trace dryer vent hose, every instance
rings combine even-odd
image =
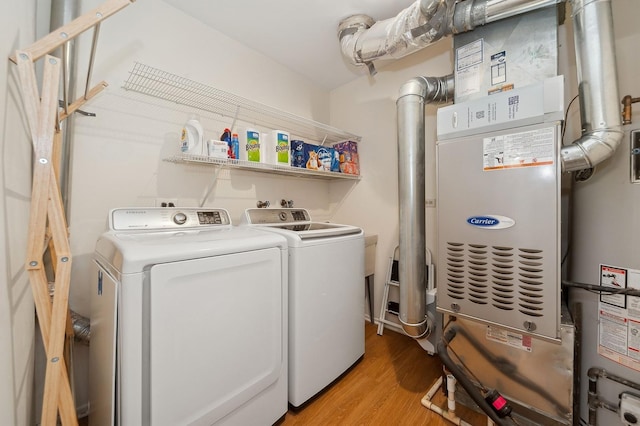
[[[77,342],[82,343],[88,346],[90,343],[90,322],[89,318],[87,318],[71,310],[70,313],[73,327],[74,335],[74,340]],[[48,285],[49,295],[52,299],[54,294],[55,288],[55,283],[49,281]]]

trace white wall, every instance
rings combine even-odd
[[[21,426],[31,424],[33,381],[34,337],[34,311],[32,295],[24,265],[26,253],[26,240],[30,197],[32,148],[19,92],[16,66],[6,59],[17,49],[27,47],[35,38],[35,1],[9,0],[0,3],[0,57],[4,58],[3,66],[0,70],[0,165],[0,272],[0,371],[0,424]]]

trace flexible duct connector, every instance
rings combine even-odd
[[[622,139],[624,134],[621,128],[621,117],[619,111],[617,73],[611,4],[610,0],[571,0],[573,11],[575,48],[579,90],[582,136],[571,145],[561,149],[561,158],[563,170],[568,172],[592,168],[599,163],[612,156]]]
[[[75,341],[88,345],[90,344],[90,320],[74,311],[70,309],[70,314],[72,325],[74,335],[73,336]],[[52,302],[55,292],[55,282],[48,282],[48,288],[49,296]]]
[[[425,227],[425,103],[446,102],[453,98],[454,88],[454,78],[452,74],[444,77],[419,77],[411,79],[402,86],[397,103],[398,141],[399,217],[400,228],[399,241],[399,258],[400,306],[399,319],[406,334],[414,338],[423,337],[429,330],[429,322],[426,314]]]
[[[455,0],[419,0],[399,13],[396,17],[376,22],[371,18],[365,15],[357,15],[347,18],[341,22],[338,28],[338,35],[344,57],[355,65],[369,64],[375,59],[398,59],[423,48],[451,33],[450,26],[453,21]]]
[[[396,17],[376,22],[368,15],[354,15],[341,21],[337,30],[343,56],[354,65],[367,65],[373,71],[372,61],[379,59],[398,59],[422,49],[446,36],[472,30],[477,26],[565,1],[563,0],[467,0],[459,2],[455,0],[419,0],[399,13]]]

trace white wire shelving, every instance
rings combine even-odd
[[[360,136],[259,103],[215,88],[141,63],[136,62],[123,86],[124,89],[192,108],[217,114],[232,120],[251,124],[262,128],[274,130],[285,130],[289,132],[292,140],[299,139],[312,143],[329,146],[342,141],[349,140],[361,142]],[[299,168],[228,159],[221,159],[190,155],[178,155],[165,159],[171,162],[208,164],[225,167],[305,177],[332,179],[359,179],[360,176],[331,172],[310,170]]]
[[[204,165],[212,165],[232,169],[246,170],[304,178],[323,179],[336,179],[359,180],[361,176],[336,172],[313,170],[283,165],[276,165],[264,163],[259,163],[241,160],[210,157],[197,155],[184,154],[182,155],[177,155],[166,158],[166,161],[177,163],[184,163]]]

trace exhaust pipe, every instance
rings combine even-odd
[[[423,336],[430,330],[426,313],[425,230],[425,103],[446,102],[453,98],[454,90],[454,78],[452,74],[444,77],[419,77],[411,79],[402,86],[397,102],[398,138],[399,217],[400,223],[399,248],[399,258],[400,306],[399,319],[406,334],[417,339]]]
[[[611,0],[570,0],[573,12],[575,49],[579,92],[582,129],[582,137],[560,151],[563,170],[567,172],[589,169],[613,155],[623,137],[624,133],[621,128],[621,117],[619,111],[617,73],[611,4]]]

